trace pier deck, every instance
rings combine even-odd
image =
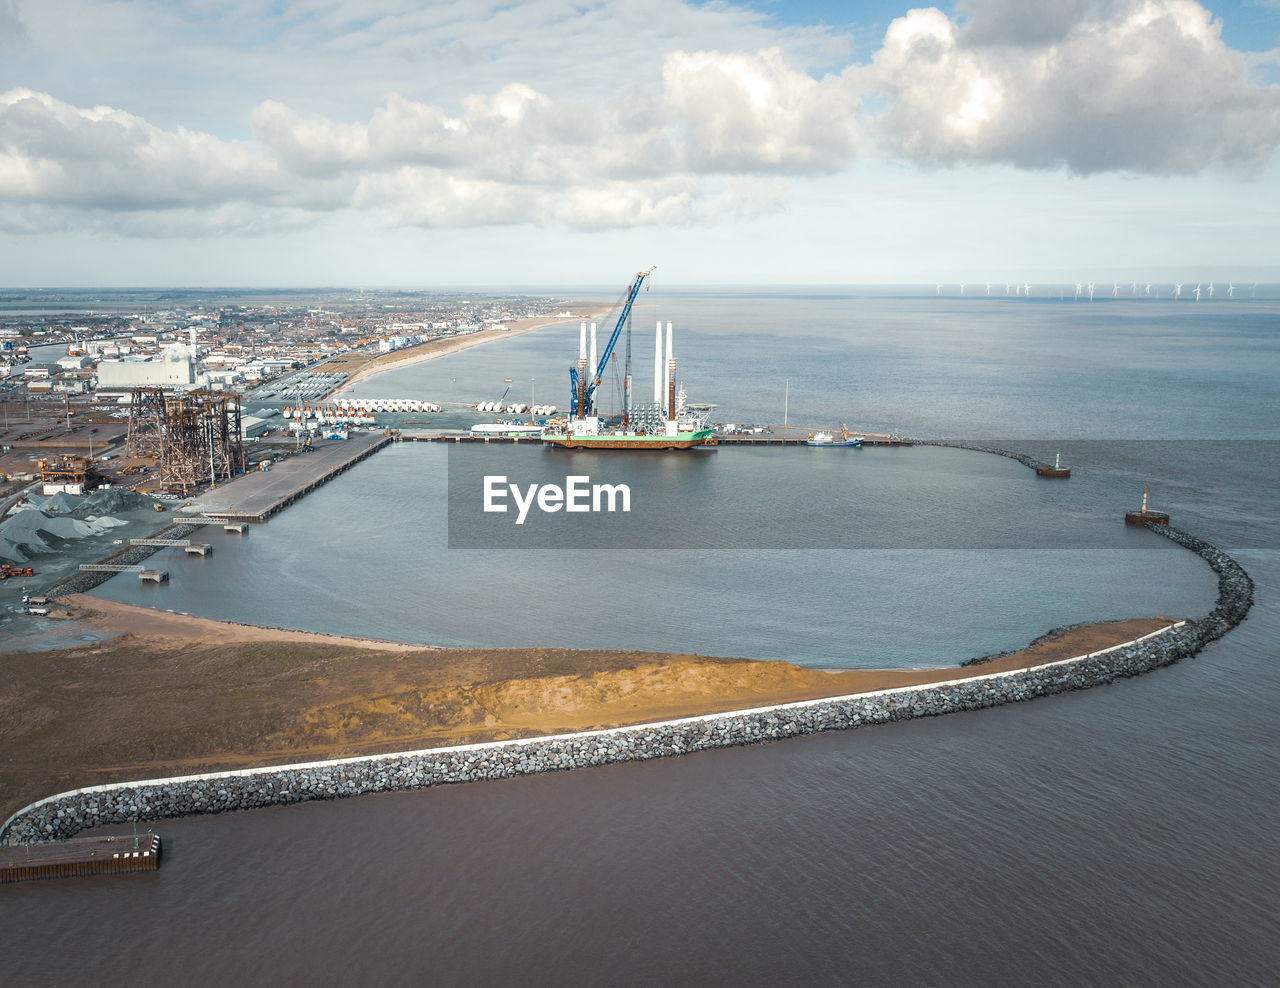
[[[195,498],[186,512],[215,517],[226,522],[261,522],[391,442],[391,438],[381,433],[356,433],[348,440],[321,440],[316,442],[311,452],[294,455],[272,464],[269,470],[246,473]],[[182,522],[183,516],[179,513],[174,521]]]
[[[161,842],[157,833],[147,831],[135,835],[75,838],[50,843],[18,845],[0,847],[0,884],[28,880],[120,872],[156,870],[161,852]]]

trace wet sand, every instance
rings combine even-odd
[[[114,601],[85,594],[75,594],[59,598],[51,615],[83,622],[100,634],[115,636],[128,635],[139,644],[170,645],[176,642],[200,642],[204,644],[256,643],[274,641],[343,645],[365,649],[399,651],[422,651],[424,647],[374,639],[340,636],[220,621]]]

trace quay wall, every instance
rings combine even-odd
[[[1113,682],[1188,658],[1243,620],[1253,602],[1253,581],[1233,559],[1205,541],[1173,528],[1148,526],[1201,556],[1219,577],[1215,608],[1198,621],[1180,622],[1123,645],[1029,669],[960,678],[950,681],[605,730],[183,777],[96,786],[47,797],[17,812],[0,829],[0,844],[19,844],[65,839],[88,827],[427,787],[435,785],[497,779],[654,758],[996,706]]]

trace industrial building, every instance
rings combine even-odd
[[[194,350],[184,344],[178,343],[166,348],[158,360],[102,360],[98,366],[98,390],[126,389],[140,387],[187,389],[195,387],[197,383],[196,368],[196,356]]]

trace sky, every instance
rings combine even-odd
[[[968,0],[917,9],[891,2],[614,0],[273,0],[0,0],[0,286],[536,286],[625,284],[636,270],[656,265],[659,283],[748,285],[1172,280],[1280,281],[1280,0],[1203,4],[1190,0]]]

